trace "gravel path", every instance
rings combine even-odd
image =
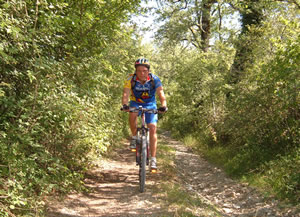
[[[119,150],[114,155],[115,160],[110,160],[106,159],[100,162],[100,167],[90,173],[85,181],[87,187],[91,188],[93,193],[79,194],[71,194],[67,196],[64,201],[58,202],[52,202],[49,207],[48,217],[66,217],[93,216],[102,217],[128,216],[132,217],[149,216],[161,216],[162,213],[167,214],[169,213],[160,207],[159,201],[151,195],[151,191],[147,191],[143,194],[139,193],[138,173],[138,169],[135,164],[135,158],[132,153],[128,150],[128,145]],[[149,173],[147,183],[148,188],[155,183]]]
[[[98,168],[90,172],[85,181],[87,187],[92,189],[91,193],[80,194],[76,193],[68,195],[63,201],[52,201],[49,205],[48,217],[78,217],[82,216],[113,217],[119,216],[126,217],[140,217],[147,216],[158,217],[179,216],[176,212],[168,207],[167,202],[162,202],[161,191],[160,194],[154,191],[154,186],[160,183],[159,176],[164,174],[147,174],[146,192],[139,194],[138,181],[138,169],[135,163],[135,157],[128,149],[128,144],[117,149],[112,158],[102,160]],[[191,194],[196,195],[207,205],[200,208],[200,214],[195,214],[192,216],[209,216],[203,213],[210,213],[210,216],[235,216],[239,217],[266,216],[274,217],[285,216],[300,216],[300,211],[293,209],[279,209],[279,203],[275,200],[270,201],[265,201],[261,195],[254,189],[245,184],[238,183],[229,178],[219,169],[213,166],[203,159],[189,150],[181,143],[170,138],[168,134],[160,135],[160,139],[167,141],[169,146],[175,149],[176,179]],[[207,208],[210,206],[216,210],[215,215]]]
[[[191,192],[195,193],[207,203],[214,205],[223,216],[247,217],[251,217],[255,216],[260,217],[264,216],[275,217],[287,216],[292,217],[300,216],[300,211],[295,209],[279,209],[280,205],[278,201],[274,200],[265,200],[257,191],[246,184],[242,184],[227,177],[225,173],[220,169],[213,166],[202,158],[188,150],[189,149],[177,141],[170,139],[170,144],[176,148],[176,163],[179,175],[186,185],[186,189]]]

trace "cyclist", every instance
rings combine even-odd
[[[155,109],[157,108],[155,95],[157,94],[161,103],[161,106],[158,110],[161,112],[167,112],[167,105],[166,100],[161,81],[158,77],[150,72],[150,64],[148,60],[144,58],[141,58],[135,61],[135,73],[130,75],[125,82],[124,85],[122,100],[123,110],[128,111],[130,107],[137,107],[141,106],[145,108],[151,109]],[[145,119],[146,123],[149,129],[150,139],[150,144],[151,156],[150,167],[155,170],[157,169],[156,158],[157,140],[157,136],[156,132],[157,128],[158,114],[145,113]],[[130,144],[130,149],[135,149],[136,147],[137,121],[138,113],[129,113],[129,121],[132,137]],[[130,102],[128,101],[130,96]]]

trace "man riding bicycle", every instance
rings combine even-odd
[[[135,73],[130,75],[125,82],[124,85],[122,100],[123,110],[128,111],[130,107],[138,108],[140,105],[144,108],[151,109],[155,109],[157,108],[155,95],[157,94],[161,103],[161,106],[158,110],[161,112],[167,112],[167,105],[165,96],[161,82],[157,75],[150,73],[150,64],[148,60],[144,58],[141,58],[135,61]],[[150,145],[151,155],[150,168],[156,170],[157,168],[156,160],[157,138],[157,132],[156,134],[157,127],[158,115],[151,113],[146,113],[145,118],[147,125],[149,129],[150,139]],[[132,137],[130,144],[130,149],[135,149],[136,147],[137,121],[138,113],[132,113],[129,113],[129,121]],[[128,105],[129,97],[130,97],[129,107]]]

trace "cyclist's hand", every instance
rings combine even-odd
[[[129,106],[126,104],[124,104],[121,109],[121,110],[126,111],[130,110],[129,109]]]
[[[158,108],[158,111],[163,113],[167,111],[169,109],[165,106],[161,106],[163,107]]]

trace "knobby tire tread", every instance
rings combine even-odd
[[[140,191],[141,193],[145,191],[146,174],[146,165],[147,157],[146,142],[146,137],[144,136],[142,136],[142,140],[141,142],[142,146],[141,153],[141,161],[139,173],[140,181]]]

